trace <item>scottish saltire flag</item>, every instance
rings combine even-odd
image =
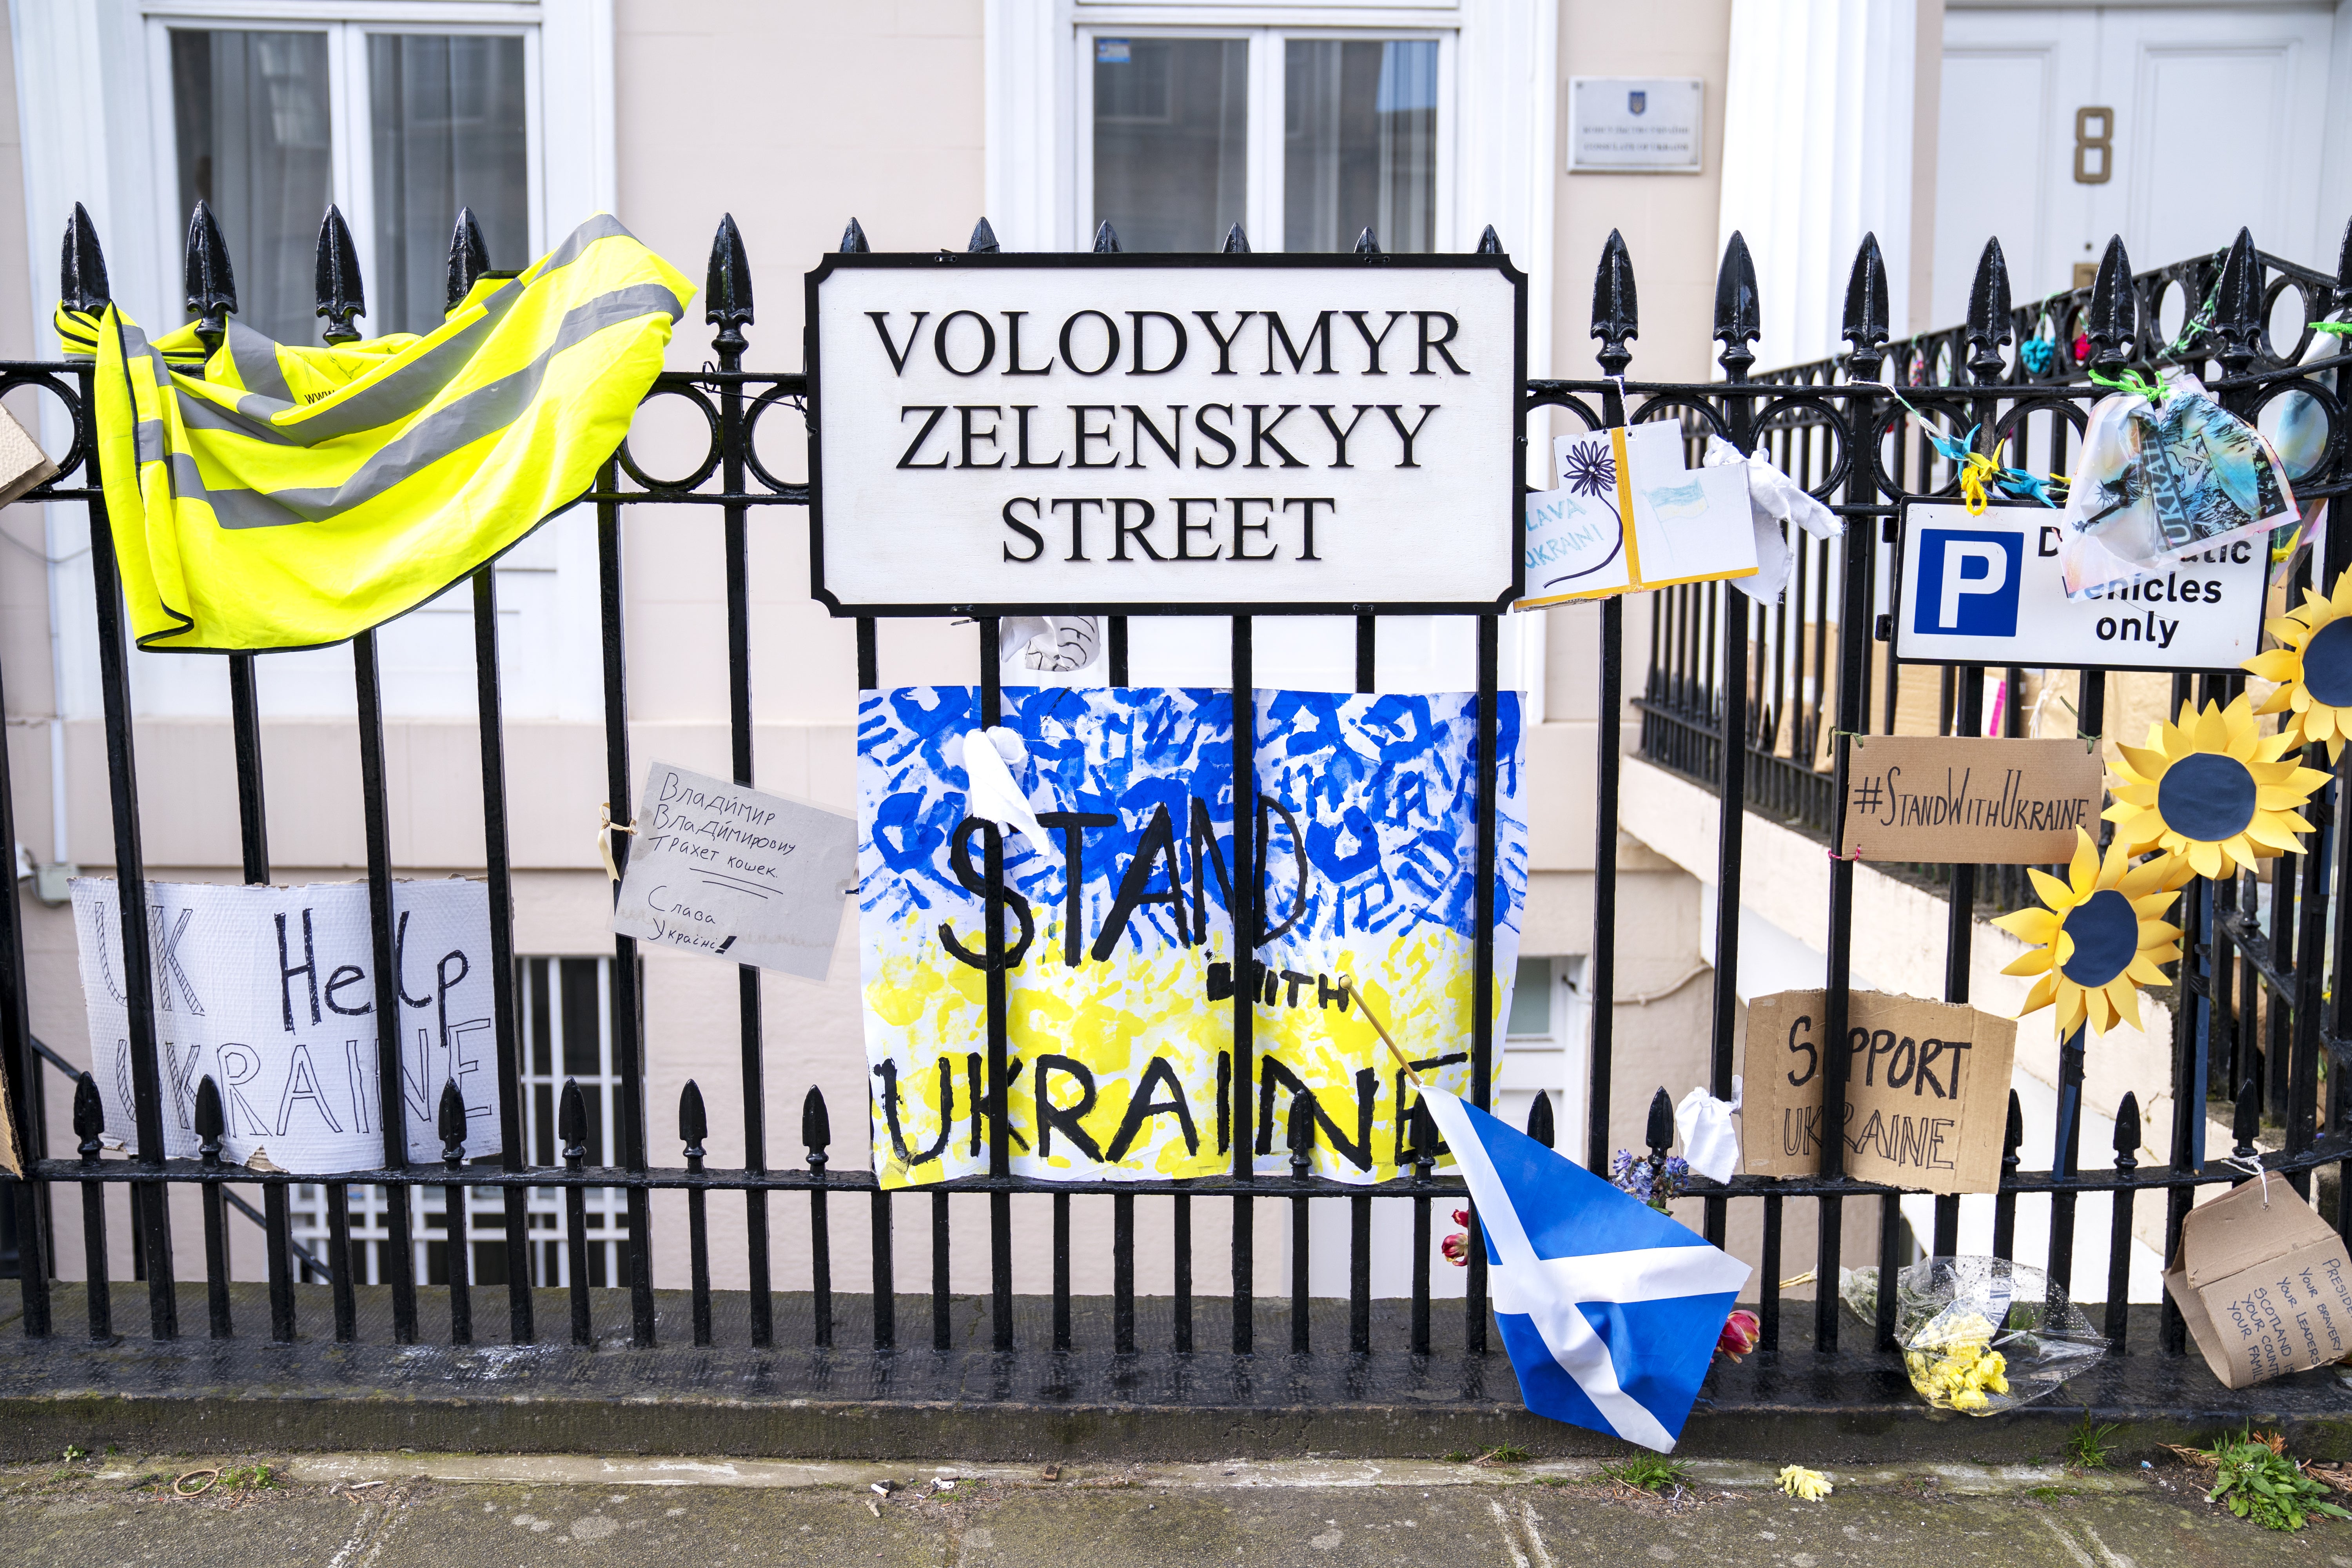
[[[1433,1086],[1422,1091],[1476,1205],[1489,1266],[1490,1299],[1528,1409],[1559,1421],[1614,1435],[1661,1453],[1672,1450],[1692,1407],[1727,1319],[1751,1269],[1680,1224],[1488,1114]]]

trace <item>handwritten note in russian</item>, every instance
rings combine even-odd
[[[650,766],[639,804],[636,837],[614,910],[614,931],[639,941],[817,979],[824,979],[842,921],[845,895],[858,881],[855,818],[657,762]]]

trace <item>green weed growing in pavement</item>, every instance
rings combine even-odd
[[[1685,1478],[1685,1467],[1657,1455],[1635,1455],[1621,1462],[1601,1466],[1601,1474],[1610,1479],[1639,1491],[1655,1492],[1668,1486],[1682,1484]]]
[[[88,1457],[88,1451],[79,1446],[68,1444],[63,1453],[63,1459],[69,1464],[79,1460]]]
[[[1479,1456],[1473,1463],[1485,1466],[1525,1464],[1535,1457],[1531,1450],[1515,1444],[1504,1443]]]
[[[2088,1469],[2107,1468],[2109,1463],[2109,1447],[2119,1427],[2112,1423],[2094,1424],[2086,1411],[2081,1425],[2068,1436],[2065,1442],[2068,1462],[2075,1468]]]
[[[2301,1531],[2311,1515],[2352,1520],[2352,1513],[2326,1500],[2330,1489],[2284,1454],[2283,1435],[2254,1434],[2249,1427],[2235,1435],[2222,1434],[2210,1448],[2196,1451],[2216,1466],[2216,1483],[2207,1497],[2239,1517],[2275,1531]]]

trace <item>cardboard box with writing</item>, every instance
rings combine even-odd
[[[2178,1249],[2163,1281],[2217,1379],[2232,1389],[2341,1360],[2352,1351],[2352,1258],[2341,1238],[2282,1177],[2248,1182],[2186,1216]]]

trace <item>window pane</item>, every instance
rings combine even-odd
[[[1110,221],[1128,251],[1212,251],[1220,247],[1227,231],[1243,218],[1246,180],[1247,41],[1243,39],[1097,39],[1094,40],[1094,206],[1097,221]]]
[[[425,331],[439,324],[445,312],[448,239],[457,209],[468,205],[476,215],[494,268],[518,269],[529,262],[528,177],[523,39],[520,37],[370,35],[368,40],[376,260],[369,288],[373,331]]]
[[[1517,963],[1506,1037],[1549,1036],[1552,1030],[1551,1009],[1552,959],[1521,957]]]
[[[173,29],[170,34],[181,213],[186,214],[200,198],[211,205],[230,254],[244,324],[279,341],[314,342],[313,247],[320,219],[331,199],[331,145],[326,35],[321,32]]]
[[[1384,251],[1428,252],[1433,246],[1437,44],[1433,41],[1291,41],[1286,44],[1285,247],[1291,251],[1349,251],[1365,227],[1372,227]]]

